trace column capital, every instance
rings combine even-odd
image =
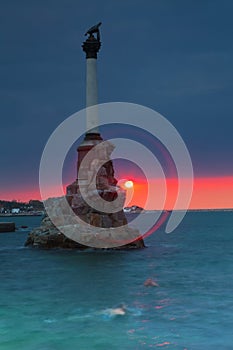
[[[97,60],[97,54],[101,46],[101,42],[96,38],[95,38],[93,34],[92,35],[91,34],[85,42],[84,41],[82,47],[84,52],[86,53],[86,58],[96,58]]]

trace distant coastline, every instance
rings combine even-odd
[[[186,209],[169,210],[162,210],[164,212],[173,212],[171,211],[178,212],[209,212],[213,211],[216,212],[229,211],[233,211],[233,208],[211,208],[209,209],[205,208],[201,208],[199,209],[190,209],[184,210]],[[157,212],[161,210],[144,210],[143,210],[144,213],[149,212]]]
[[[15,217],[30,216],[43,216],[44,214],[44,212],[30,212],[26,213],[0,213],[0,217]]]
[[[10,201],[0,200],[0,217],[11,217],[34,216],[43,216],[45,213],[43,202],[38,200],[31,200],[28,202],[22,202],[14,200]],[[182,209],[177,210],[165,209],[162,210],[156,209],[147,210],[141,207],[136,205],[132,205],[132,206],[124,208],[124,212],[130,214],[137,214],[141,213],[143,214],[156,212],[164,212],[171,213],[172,211],[177,212],[217,212],[225,211],[229,212],[233,211],[233,207],[231,208],[204,208],[186,209],[188,210]]]

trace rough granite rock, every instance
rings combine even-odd
[[[41,248],[46,249],[58,248],[67,249],[75,249],[79,250],[90,249],[90,246],[84,245],[73,240],[67,237],[57,229],[51,221],[47,215],[41,222],[41,226],[35,229],[29,233],[25,246],[29,246]],[[106,248],[107,249],[136,249],[145,247],[143,239],[137,239],[132,242],[118,247]],[[100,247],[101,248],[93,248],[96,249],[105,249]]]

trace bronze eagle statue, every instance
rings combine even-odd
[[[86,33],[85,34],[85,35],[89,34],[90,36],[94,33],[100,34],[99,33],[99,28],[102,23],[103,22],[99,22],[99,23],[95,25],[88,29]]]

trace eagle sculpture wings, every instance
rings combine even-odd
[[[102,23],[103,22],[99,22],[99,23],[95,25],[88,29],[86,33],[84,34],[87,35],[89,34],[90,36],[94,33],[97,33],[98,38],[99,36],[99,28]]]

